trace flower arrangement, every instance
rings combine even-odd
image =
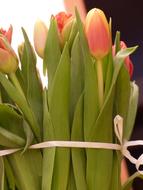
[[[96,9],[92,9],[87,16],[84,24],[76,10],[76,17],[62,12],[56,15],[51,17],[49,29],[42,21],[37,21],[34,28],[34,44],[37,55],[43,59],[43,73],[48,75],[47,86],[43,87],[36,65],[36,54],[23,27],[22,29],[24,41],[18,48],[18,57],[11,46],[12,30],[12,25],[8,31],[0,30],[0,102],[0,152],[2,156],[0,158],[0,190],[73,190],[125,190],[130,189],[133,179],[142,175],[138,172],[133,176],[122,186],[120,178],[122,154],[121,151],[103,148],[95,149],[88,147],[61,147],[54,146],[47,148],[30,149],[32,144],[38,144],[42,142],[90,142],[88,143],[97,142],[115,144],[120,142],[114,133],[114,125],[113,120],[116,115],[120,115],[123,119],[124,123],[123,132],[123,139],[129,140],[133,128],[137,108],[138,96],[138,87],[131,79],[133,71],[133,65],[129,55],[135,51],[137,47],[127,48],[126,44],[120,40],[120,32],[117,32],[114,44],[112,46],[112,32],[111,19],[109,24],[102,10]]]

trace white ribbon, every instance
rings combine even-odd
[[[136,168],[139,173],[143,175],[143,170],[140,170],[140,166],[143,165],[143,154],[137,159],[133,157],[130,153],[128,149],[128,147],[132,146],[136,146],[143,145],[143,140],[129,141],[127,141],[123,140],[123,118],[118,115],[117,115],[114,120],[114,130],[117,137],[120,143],[120,144],[107,143],[97,142],[90,142],[72,141],[48,141],[32,145],[27,148],[30,149],[35,149],[52,148],[56,147],[69,148],[85,148],[100,149],[119,150],[121,151],[123,156],[127,158],[131,163],[135,164]],[[21,148],[16,148],[14,149],[0,150],[0,156],[4,156],[12,154],[21,150],[23,149]]]
[[[128,149],[128,147],[132,146],[136,146],[143,145],[143,140],[128,141],[124,140],[123,139],[123,118],[118,115],[117,115],[114,120],[114,127],[115,133],[120,143],[121,151],[123,156],[127,158],[131,163],[135,164],[136,168],[139,173],[143,175],[143,170],[140,170],[140,166],[143,165],[143,154],[137,159],[133,157],[130,153]]]

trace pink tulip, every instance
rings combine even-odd
[[[15,53],[10,44],[11,38],[10,34],[9,36],[8,34],[8,38],[7,40],[6,36],[1,35],[0,38],[0,72],[6,73],[7,74],[14,73],[16,70],[18,66],[18,59]]]
[[[133,74],[133,64],[129,56],[125,58],[125,65],[129,73],[130,77],[131,78]],[[126,49],[127,47],[125,43],[126,42],[121,41],[120,44],[120,48],[122,49]],[[115,44],[112,48],[113,56],[115,55]]]
[[[43,58],[44,56],[44,51],[46,43],[48,33],[48,29],[44,22],[43,22],[39,20],[35,23],[34,30],[34,46],[36,51],[39,56],[39,57]]]
[[[101,59],[108,54],[109,51],[111,46],[111,36],[109,28],[109,25],[103,11],[99,10],[101,9],[93,8],[95,9],[90,10],[87,15],[86,17],[85,24],[85,32],[90,50],[92,55],[96,58],[99,59]]]

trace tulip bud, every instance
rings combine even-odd
[[[71,30],[74,24],[75,24],[75,20],[72,15],[73,14],[68,14],[64,12],[62,12],[58,13],[55,17],[55,20],[56,18],[59,34],[60,41],[61,43],[62,48],[67,40],[68,42],[68,40],[70,36]]]
[[[61,35],[62,43],[65,44],[66,40],[67,42],[70,36],[71,30],[73,26],[75,23],[75,19],[72,18],[74,17],[70,17],[65,24],[61,32]]]
[[[105,55],[107,55],[110,49],[111,45],[111,36],[109,26],[106,18],[103,12],[99,9],[98,9],[95,8],[88,12],[88,13],[86,17],[85,24],[85,32],[87,39],[90,51],[93,56],[98,59],[102,59]]]
[[[133,74],[133,64],[129,56],[127,56],[124,61],[125,63],[125,65],[127,69],[131,79],[132,76]],[[126,49],[127,48],[126,44],[122,41],[120,43],[120,48],[122,49]],[[114,57],[115,55],[115,44],[112,48],[112,51]]]
[[[18,59],[14,51],[10,45],[8,41],[4,36],[0,36],[0,72],[2,72],[6,74],[9,74],[15,72],[18,66]]]
[[[61,33],[65,25],[68,20],[68,18],[69,20],[72,15],[70,14],[66,14],[65,12],[61,12],[59,13],[55,16],[55,20],[56,19],[59,31]]]
[[[46,43],[48,31],[48,29],[45,24],[45,23],[39,20],[35,23],[34,30],[34,46],[36,51],[39,56],[39,57],[43,58],[44,56],[44,51]]]

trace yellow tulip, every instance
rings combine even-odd
[[[43,22],[39,20],[35,23],[34,30],[34,46],[36,51],[39,56],[39,57],[43,58],[44,56],[44,51],[47,38],[48,30],[48,29],[44,22]]]

